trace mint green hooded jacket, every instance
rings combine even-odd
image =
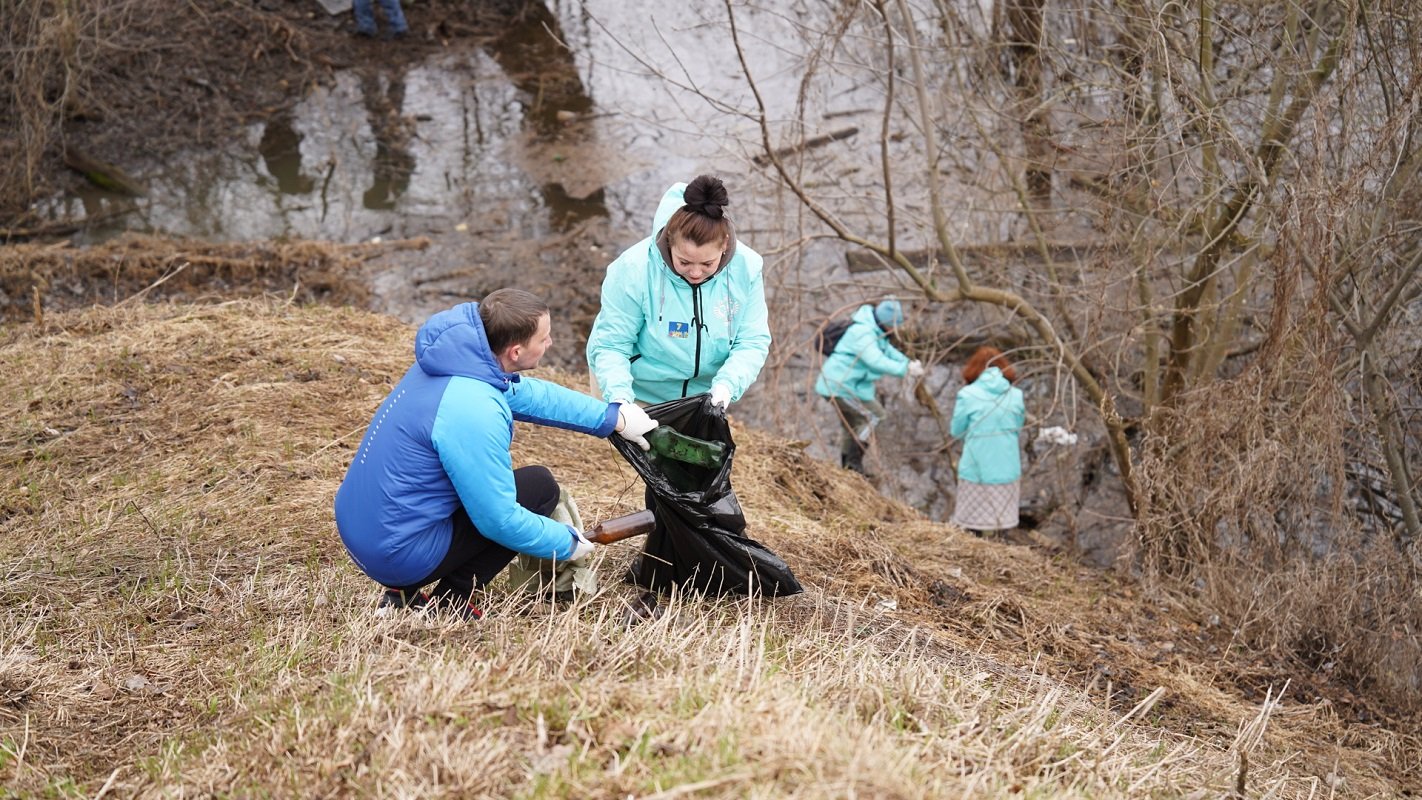
[[[822,397],[874,401],[876,393],[876,382],[884,375],[902,377],[908,372],[909,359],[889,343],[886,332],[879,326],[875,316],[875,306],[865,303],[852,315],[852,322],[825,361],[815,385],[815,391]]]
[[[713,383],[724,385],[733,401],[739,400],[758,375],[766,359],[771,341],[762,275],[763,257],[735,239],[734,231],[718,272],[701,284],[694,287],[672,269],[669,245],[663,229],[674,212],[684,204],[685,183],[677,183],[666,191],[656,211],[650,236],[629,248],[608,266],[601,290],[601,306],[587,344],[588,366],[604,397],[657,403],[710,391]]]
[[[952,436],[964,439],[963,453],[959,463],[958,474],[960,479],[981,484],[1005,484],[1019,480],[1021,469],[1018,434],[1025,421],[1025,406],[1022,391],[1012,386],[998,367],[989,367],[972,383],[957,391],[950,429]]]

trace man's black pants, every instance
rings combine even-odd
[[[465,510],[461,507],[453,515],[453,534],[448,552],[433,572],[413,585],[405,587],[390,587],[412,595],[422,587],[434,581],[440,581],[433,594],[438,597],[466,601],[474,589],[484,587],[513,560],[516,552],[483,536],[474,525]],[[551,516],[558,503],[560,492],[557,482],[548,468],[536,465],[514,469],[516,498],[519,505],[541,516]]]

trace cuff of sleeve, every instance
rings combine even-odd
[[[596,429],[595,434],[601,438],[605,438],[612,435],[616,428],[619,418],[619,404],[615,403],[610,403],[607,407],[602,424]]]

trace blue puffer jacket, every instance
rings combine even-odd
[[[830,356],[826,358],[814,388],[819,396],[870,401],[875,400],[876,382],[884,375],[903,377],[907,372],[910,360],[888,342],[887,334],[876,321],[873,305],[865,304],[853,314],[851,325],[847,328]]]
[[[972,383],[957,391],[950,429],[953,437],[964,438],[964,447],[958,470],[959,479],[982,484],[1004,484],[1016,481],[1021,473],[1018,433],[1025,422],[1025,406],[1022,391],[1012,386],[998,367],[989,367]]]
[[[606,437],[615,429],[618,407],[548,382],[504,372],[488,346],[476,303],[466,303],[434,315],[418,330],[415,347],[416,362],[378,408],[334,500],[338,531],[353,560],[370,577],[386,586],[405,587],[429,576],[449,551],[453,514],[461,504],[481,534],[513,550],[544,558],[570,559],[575,543],[571,528],[525,509],[517,503],[510,451],[514,419],[569,429]]]
[[[714,381],[726,387],[733,401],[739,400],[760,373],[771,343],[762,275],[762,256],[733,238],[716,275],[694,287],[672,269],[663,230],[671,215],[684,204],[684,182],[667,189],[653,218],[652,235],[629,248],[609,265],[601,290],[601,306],[587,344],[588,365],[606,400],[625,399],[656,403],[707,392]]]

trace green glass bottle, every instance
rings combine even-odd
[[[719,469],[725,458],[726,447],[724,443],[708,441],[685,435],[663,424],[645,436],[653,452],[663,457],[708,469]]]

